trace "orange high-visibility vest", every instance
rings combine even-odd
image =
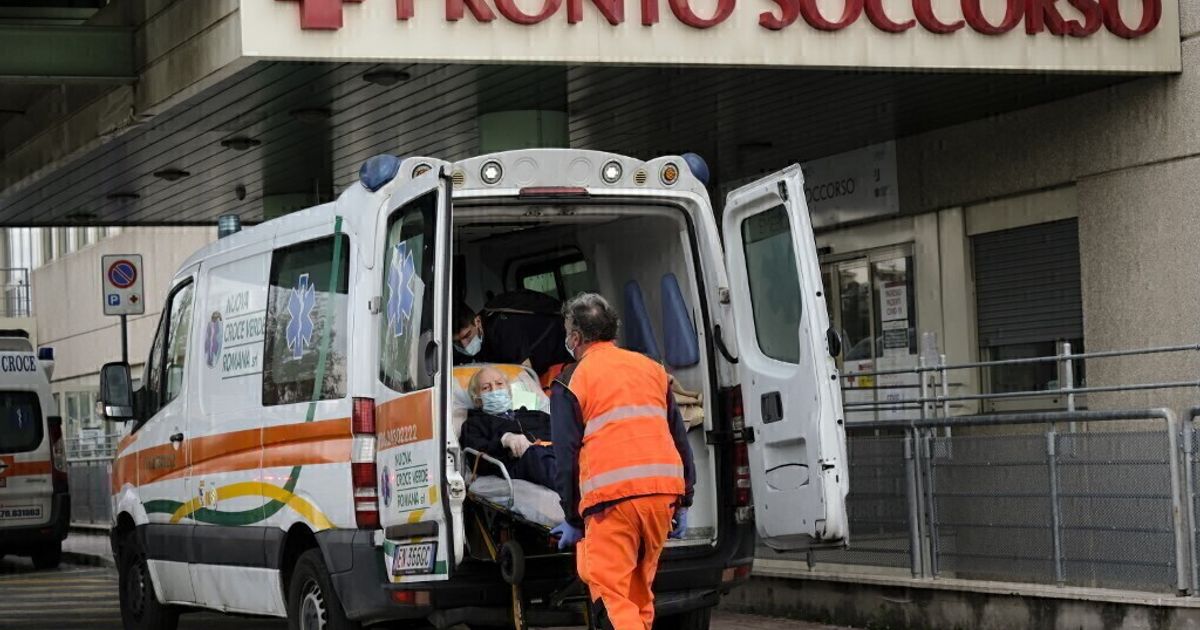
[[[668,425],[667,406],[668,376],[661,366],[643,355],[618,348],[611,342],[600,342],[589,347],[569,378],[567,385],[578,401],[583,416],[584,436],[579,458],[580,512],[601,503],[629,497],[655,494],[682,495],[685,491],[683,464]]]

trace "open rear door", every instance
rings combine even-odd
[[[767,545],[781,551],[843,544],[848,535],[845,499],[848,492],[847,463],[842,405],[836,365],[827,343],[828,318],[817,253],[807,208],[800,167],[796,165],[729,193],[722,222],[740,358],[738,364],[749,445],[752,484],[758,533]]]

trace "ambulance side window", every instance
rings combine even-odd
[[[168,298],[144,372],[145,389],[143,393],[145,402],[145,418],[148,419],[177,396],[183,381],[183,372],[190,333],[194,284],[190,279],[177,287]]]
[[[381,382],[395,391],[408,392],[430,387],[433,383],[432,376],[424,365],[424,350],[433,333],[434,291],[425,291],[434,281],[437,192],[431,192],[402,206],[389,219],[386,246],[384,252],[383,296],[385,308],[382,324],[379,374]]]
[[[264,370],[262,384],[262,404],[268,406],[344,398],[346,394],[347,317],[350,252],[350,240],[344,236],[319,239],[279,249],[274,252],[271,266],[265,328]],[[334,238],[342,239],[339,247]]]

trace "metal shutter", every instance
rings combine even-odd
[[[972,238],[980,347],[988,347],[1026,343],[1078,339],[1083,337],[1077,219],[1060,221],[983,234]]]

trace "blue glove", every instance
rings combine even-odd
[[[676,509],[672,522],[673,528],[668,537],[671,539],[682,539],[687,529],[687,520],[688,508],[680,507]]]
[[[583,538],[583,531],[567,522],[565,520],[552,530],[550,535],[559,537],[558,545],[558,549],[562,550],[575,545]]]

